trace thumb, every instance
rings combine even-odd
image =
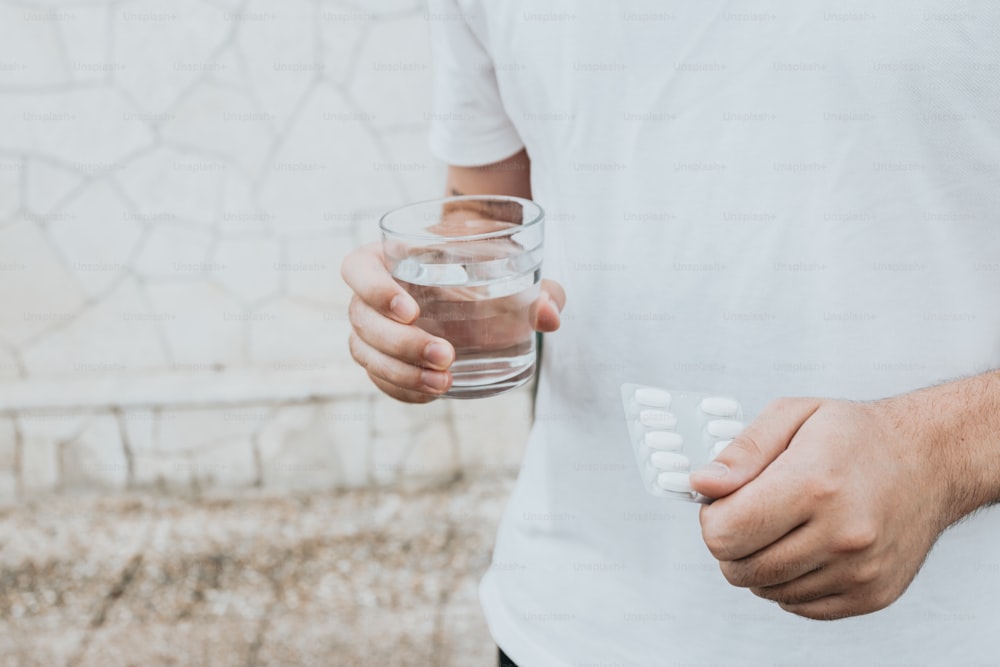
[[[749,425],[709,464],[691,473],[690,480],[692,487],[698,492],[710,498],[720,498],[730,494],[755,478],[783,452],[799,429],[819,408],[820,400],[813,398],[785,398],[772,401],[757,418]]]
[[[541,332],[551,332],[557,330],[560,325],[560,315],[566,301],[565,292],[560,284],[553,280],[546,279],[541,281],[539,297],[532,306],[531,319],[533,328]]]

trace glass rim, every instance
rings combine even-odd
[[[382,232],[395,238],[425,241],[466,241],[479,240],[509,236],[528,228],[534,227],[544,220],[544,209],[535,201],[515,196],[484,194],[482,195],[459,195],[418,201],[403,205],[386,212],[379,219],[379,227]],[[501,230],[461,236],[443,236],[434,234],[403,232],[393,230],[387,226],[386,221],[389,216],[409,209],[432,204],[444,204],[449,202],[470,200],[506,201],[520,203],[523,211],[531,207],[536,208],[536,213],[532,219],[517,226]]]

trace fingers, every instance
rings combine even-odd
[[[705,543],[716,558],[723,561],[734,561],[749,556],[777,542],[810,519],[814,504],[804,501],[800,477],[790,465],[771,465],[782,455],[788,458],[787,447],[801,427],[819,408],[819,399],[782,399],[772,403],[706,468],[691,474],[692,484],[699,492],[720,499],[701,508],[699,516]]]
[[[407,390],[395,385],[369,373],[369,377],[374,384],[383,392],[393,398],[408,403],[427,403],[436,399],[438,396],[425,393]]]
[[[843,578],[842,573],[825,568],[819,568],[787,582],[773,586],[757,587],[750,587],[751,592],[761,598],[788,605],[801,605],[834,595],[841,595],[850,590],[851,584]]]
[[[348,255],[344,260],[341,267],[341,275],[350,288],[366,303],[378,313],[404,324],[409,324],[416,320],[419,314],[419,307],[415,300],[393,279],[384,262],[380,244],[374,243],[362,247]]]
[[[819,407],[820,399],[806,398],[790,398],[774,401],[710,464],[704,468],[693,472],[690,477],[692,487],[700,493],[711,498],[721,498],[732,493],[756,477],[784,451],[797,431]]]
[[[402,324],[387,318],[375,310],[356,295],[349,306],[349,317],[356,334],[370,346],[386,355],[415,366],[422,366],[437,370],[446,370],[455,359],[455,349],[447,340],[434,336],[415,326]]]
[[[445,392],[451,386],[451,378],[449,373],[414,366],[384,353],[371,346],[353,331],[349,338],[349,344],[351,355],[368,373],[372,378],[376,378],[401,390],[429,394],[433,397]]]
[[[407,402],[425,402],[447,391],[453,379],[447,370],[455,360],[455,346],[444,338],[432,335],[414,325],[420,314],[418,304],[392,277],[384,262],[380,244],[374,243],[363,247],[348,255],[341,267],[342,278],[355,293],[349,307],[349,315],[353,330],[349,342],[352,357],[367,370],[375,385],[389,395]],[[559,313],[566,299],[561,285],[546,279],[541,286],[540,295],[532,309],[533,326],[540,331],[555,331],[560,325]],[[443,334],[452,337],[445,326]]]
[[[531,314],[532,326],[535,330],[546,333],[556,331],[561,323],[560,314],[566,302],[565,292],[560,284],[552,280],[546,279],[541,281],[541,289],[537,302],[533,304]]]
[[[877,561],[867,560],[863,557],[835,559],[825,547],[826,529],[817,524],[807,523],[775,544],[746,557],[721,563],[720,568],[731,585],[749,588],[751,592],[759,597],[779,603],[787,611],[810,618],[828,620],[863,613],[887,606],[873,594],[873,586],[878,578]]]
[[[885,566],[879,558],[873,558],[863,554],[834,561],[829,565],[786,583],[771,587],[751,588],[752,592],[760,597],[778,602],[783,609],[798,615],[818,620],[832,620],[871,613],[886,608],[899,597],[900,591],[884,578]]]
[[[739,562],[723,564],[723,570],[730,581],[742,581],[759,597],[777,602],[789,611],[814,618],[835,618],[874,611],[889,605],[897,596],[885,594],[887,589],[879,586],[881,573],[880,560],[861,553],[846,557],[836,557],[823,545],[826,529],[821,527],[811,528],[807,525],[801,532],[810,534],[789,548],[770,548],[745,560],[747,564],[745,570]],[[828,598],[838,598],[838,603],[834,609]],[[812,602],[823,603],[807,607]]]
[[[728,582],[735,586],[756,589],[768,589],[795,581],[823,568],[830,562],[830,555],[823,551],[823,538],[822,531],[815,529],[814,524],[808,523],[795,529],[767,547],[742,558],[720,562],[720,568]]]
[[[780,602],[779,606],[786,611],[801,616],[815,620],[835,620],[878,611],[888,604],[872,607],[862,607],[849,595],[842,594],[828,596],[802,603],[788,603]]]
[[[787,536],[812,518],[813,506],[807,502],[802,502],[801,491],[791,483],[786,481],[787,475],[784,471],[765,470],[758,480],[729,496],[702,507],[699,516],[704,540],[712,555],[721,561],[734,561],[745,558],[776,543]]]
[[[543,279],[541,282],[541,289],[546,292],[547,292],[554,302],[559,312],[563,311],[566,301],[566,295],[564,290],[560,283],[550,279]]]
[[[349,307],[349,315],[353,330],[348,341],[351,355],[366,371],[377,387],[390,396],[409,403],[423,403],[434,399],[450,387],[452,379],[446,371],[456,357],[454,347],[446,340],[431,335],[412,324],[420,313],[415,300],[393,280],[384,263],[379,244],[369,244],[350,254],[342,263],[342,277],[355,292]]]
[[[818,533],[815,529],[797,531],[815,517],[816,502],[828,496],[833,490],[830,485],[803,475],[802,471],[818,465],[804,463],[798,449],[785,452],[748,484],[729,495],[701,508],[699,517],[705,542],[715,557],[724,561],[743,559],[775,544],[796,537],[790,543],[781,545],[783,558],[775,560],[803,562],[799,555],[821,550],[817,545],[829,542],[829,535]]]

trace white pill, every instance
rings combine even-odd
[[[709,415],[720,417],[735,417],[739,414],[740,408],[740,404],[736,401],[732,399],[721,397],[706,397],[701,401],[700,406],[701,411]]]
[[[670,406],[672,398],[669,392],[661,389],[650,387],[642,387],[635,390],[634,397],[637,403],[648,406],[666,408]]]
[[[741,421],[726,419],[719,419],[708,422],[706,429],[708,434],[714,437],[728,439],[735,438],[744,429],[744,425]]]
[[[650,458],[650,463],[657,469],[661,471],[686,471],[690,470],[690,460],[685,456],[676,452],[658,451],[654,451]]]
[[[682,449],[684,440],[680,434],[670,431],[653,431],[645,434],[644,441],[645,445],[652,449],[657,450],[673,451]]]
[[[666,490],[671,491],[685,493],[692,493],[693,489],[690,484],[688,473],[678,472],[661,472],[656,479],[657,485]]]
[[[714,458],[718,456],[732,441],[732,439],[728,439],[719,441],[714,444],[711,449],[711,457]]]
[[[677,423],[677,417],[673,414],[667,411],[650,409],[651,410],[642,410],[639,415],[639,420],[642,425],[650,428],[659,429],[671,429],[675,427]]]

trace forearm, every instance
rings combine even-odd
[[[521,150],[514,155],[493,164],[476,167],[463,167],[449,166],[448,170],[446,192],[447,196],[486,194],[497,194],[521,197],[527,199],[531,199],[530,170],[530,161],[525,151]]]
[[[981,507],[1000,501],[1000,370],[991,372],[923,389],[886,401],[896,418],[898,427],[909,432],[918,444],[917,451],[931,457],[941,469],[944,494],[942,501],[942,523],[948,525]]]

